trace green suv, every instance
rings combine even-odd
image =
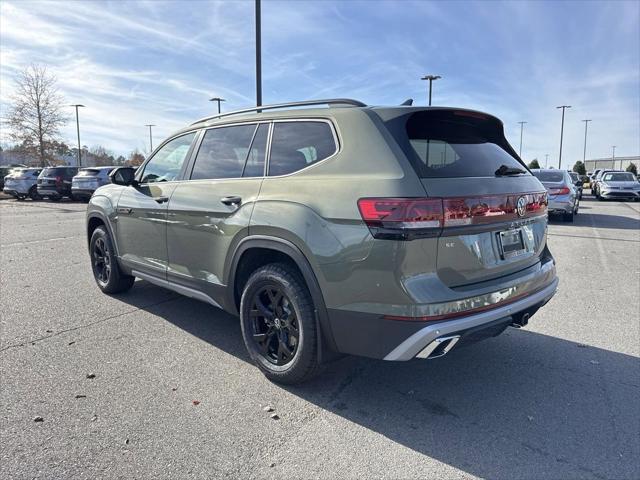
[[[203,119],[169,137],[138,169],[120,168],[111,173],[113,183],[97,189],[87,209],[87,235],[94,277],[101,291],[111,294],[130,289],[136,277],[208,303],[240,317],[243,337],[252,360],[271,380],[292,384],[308,378],[325,362],[341,353],[398,361],[439,357],[458,347],[501,333],[508,325],[520,327],[554,295],[558,284],[555,262],[546,245],[547,223],[547,198],[545,189],[505,140],[502,123],[490,114],[461,109],[411,106],[371,107],[355,100],[339,99],[264,106]]]

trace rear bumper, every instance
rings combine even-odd
[[[568,196],[558,196],[554,198],[549,198],[548,209],[549,214],[557,213],[572,213],[574,208],[574,201],[571,197],[567,195]]]
[[[420,317],[402,320],[377,313],[336,309],[329,309],[331,329],[339,352],[388,360],[403,361],[416,357],[428,346],[437,339],[448,336],[459,336],[459,345],[499,334],[509,325],[517,321],[526,313],[530,315],[551,299],[557,290],[558,280],[553,259],[548,257],[544,263],[536,267],[535,271],[508,280],[503,288],[480,292],[457,292],[461,298],[445,302],[415,305],[414,311],[427,317],[436,318],[436,320],[424,320]],[[453,315],[451,318],[437,320],[438,316]]]
[[[82,196],[86,196],[91,197],[96,189],[78,188],[72,187],[71,191],[73,195]]]
[[[2,192],[12,195],[20,194],[18,195],[24,195],[28,194],[29,190],[33,184],[28,184],[19,182],[15,182],[10,185],[5,185]]]
[[[416,356],[436,339],[447,336],[459,336],[464,339],[481,332],[482,328],[492,329],[497,326],[507,326],[520,314],[530,311],[534,312],[550,300],[556,292],[558,284],[557,277],[552,283],[543,289],[529,296],[510,304],[463,318],[426,326],[415,333],[400,344],[384,357],[385,360],[399,361],[408,360]]]
[[[62,189],[58,190],[55,186],[42,186],[38,185],[37,187],[37,191],[39,195],[44,196],[63,196],[68,194],[63,190]]]

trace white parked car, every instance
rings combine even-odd
[[[42,170],[39,168],[16,168],[9,173],[4,179],[4,185],[3,192],[13,196],[18,200],[22,200],[29,196],[32,200],[37,200],[41,198],[37,191],[37,179]]]
[[[95,167],[83,168],[73,177],[71,191],[74,198],[87,200],[92,196],[94,191],[101,186],[111,183],[109,175],[113,169],[118,168],[114,166],[105,166],[103,167]]]
[[[614,171],[605,173],[602,176],[598,184],[598,200],[613,199],[619,199],[638,200],[640,197],[640,184],[634,174],[629,172]]]

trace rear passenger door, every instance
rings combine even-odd
[[[211,128],[205,131],[186,177],[191,180],[179,184],[173,194],[169,203],[167,240],[168,252],[168,280],[203,292],[220,305],[224,294],[222,286],[224,264],[229,249],[247,235],[250,217],[264,177],[266,149],[271,123],[265,122]]]

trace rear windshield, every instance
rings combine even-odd
[[[504,137],[501,123],[492,117],[477,113],[462,111],[419,111],[409,116],[406,125],[406,139],[403,143],[408,143],[407,153],[420,177],[425,178],[476,177],[495,176],[495,172],[502,166],[524,170],[526,175],[529,175],[523,164],[518,161]]]
[[[608,173],[603,176],[603,181],[634,181],[636,180],[632,173],[624,173],[620,172],[622,173]]]
[[[42,174],[44,177],[53,176],[58,176],[73,175],[77,172],[76,168],[70,167],[48,167],[43,170]]]
[[[80,170],[77,176],[88,177],[98,176],[100,174],[100,170],[96,169],[82,169],[84,170]]]
[[[562,182],[564,179],[564,174],[560,171],[533,171],[534,175],[542,182]]]

